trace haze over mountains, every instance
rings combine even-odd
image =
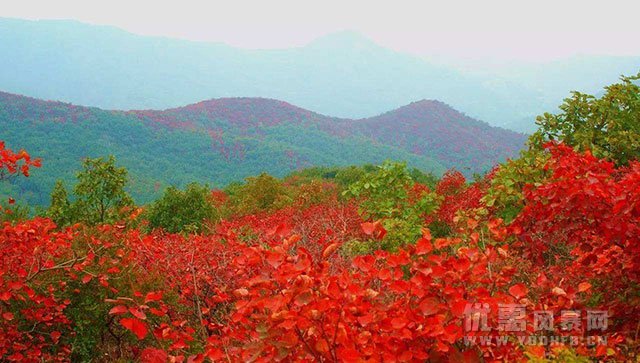
[[[338,117],[355,118],[370,117],[420,99],[437,99],[472,117],[516,130],[533,130],[535,115],[554,110],[573,85],[581,91],[597,93],[603,85],[613,82],[619,75],[636,73],[640,67],[640,57],[580,57],[544,64],[503,66],[490,69],[479,69],[468,64],[454,67],[386,49],[354,32],[334,33],[299,48],[272,50],[250,50],[234,48],[223,44],[198,42],[135,35],[113,27],[89,25],[73,21],[31,21],[0,18],[0,47],[4,56],[0,58],[0,90],[46,99],[51,99],[110,109],[163,109],[219,97],[264,97],[282,100],[319,113]]]
[[[463,61],[443,62],[389,50],[355,32],[341,32],[322,37],[300,48],[251,50],[221,44],[136,35],[117,28],[63,20],[34,21],[0,18],[0,139],[45,159],[42,175],[16,184],[32,203],[44,204],[56,178],[71,181],[83,158],[114,154],[132,173],[132,193],[140,203],[152,200],[166,186],[197,181],[219,186],[265,171],[280,177],[301,167],[379,163],[386,159],[405,160],[412,166],[439,174],[452,167],[468,175],[487,171],[498,162],[517,154],[526,139],[524,134],[505,129],[532,132],[536,115],[555,110],[574,85],[578,90],[595,94],[622,74],[634,74],[640,70],[640,57],[581,56],[547,63],[484,65]]]
[[[299,168],[313,166],[337,166],[381,162],[387,159],[407,161],[409,165],[438,175],[452,166],[468,175],[486,171],[498,162],[515,155],[524,143],[526,136],[470,118],[439,101],[419,101],[375,117],[355,120],[329,117],[277,100],[260,98],[235,98],[215,99],[163,111],[111,111],[37,99],[0,92],[0,138],[6,141],[9,147],[23,147],[44,160],[42,169],[36,170],[33,178],[23,179],[16,185],[21,189],[12,195],[24,195],[32,204],[47,204],[49,193],[56,179],[65,179],[69,185],[83,158],[115,155],[119,163],[130,170],[132,180],[131,193],[141,203],[153,200],[168,185],[183,186],[190,182],[200,182],[219,187],[265,171],[279,177]]]

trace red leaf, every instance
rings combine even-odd
[[[387,231],[383,226],[382,228],[381,224],[378,230],[378,235],[376,237],[377,239],[382,240],[386,236],[387,232]]]
[[[154,348],[146,348],[141,352],[140,357],[140,363],[165,363],[169,360],[166,352],[160,349]]]
[[[323,258],[327,258],[328,257],[335,251],[339,248],[340,244],[338,243],[334,243],[329,245],[324,249],[322,254]]]
[[[150,308],[150,312],[155,315],[158,316],[165,316],[166,314],[166,312],[160,309],[152,308]]]
[[[50,335],[53,341],[53,342],[57,344],[61,336],[61,333],[57,331],[52,331]]]
[[[602,357],[606,355],[607,353],[607,346],[603,344],[598,344],[596,348],[596,350],[595,355],[598,357]]]
[[[315,347],[316,350],[321,353],[324,353],[329,351],[329,345],[326,339],[321,339],[316,342]]]
[[[136,335],[138,339],[142,340],[147,335],[148,329],[146,323],[138,319],[130,318],[125,318],[120,320],[120,324],[127,329],[131,331]]]
[[[267,231],[267,235],[270,236],[276,235],[278,237],[283,238],[290,235],[292,230],[291,226],[285,223],[282,223],[277,226],[271,230]]]
[[[430,240],[423,237],[418,240],[416,244],[416,254],[419,255],[424,255],[429,253],[433,251],[433,247]]]
[[[426,316],[432,315],[436,314],[439,310],[439,305],[440,305],[439,301],[435,298],[427,298],[421,302],[419,306],[420,309],[422,313]]]
[[[460,300],[450,304],[451,308],[451,312],[456,316],[462,316],[464,313],[465,309],[468,304],[468,301],[464,300]]]
[[[506,234],[506,228],[502,227],[503,221],[501,218],[497,218],[499,219],[494,219],[488,222],[487,224],[488,228],[494,239],[501,241],[505,238]]]
[[[552,293],[557,296],[566,296],[566,292],[561,288],[559,287],[555,287],[552,289]]]
[[[545,347],[541,345],[539,346],[528,346],[526,349],[528,353],[535,357],[540,358],[545,358]]]
[[[406,319],[403,317],[392,318],[391,323],[392,327],[397,330],[404,328],[407,324],[408,323]]]
[[[244,297],[248,295],[249,295],[249,291],[245,288],[240,288],[235,290],[234,289],[233,294],[237,297]]]
[[[364,233],[368,235],[372,235],[375,230],[375,223],[367,222],[361,224],[362,229]]]
[[[224,357],[224,353],[221,349],[215,348],[211,348],[207,351],[206,356],[213,361],[219,360],[220,359]]]
[[[387,232],[385,228],[382,225],[380,221],[375,221],[377,222],[366,222],[361,224],[362,229],[364,233],[380,240],[384,238]]]
[[[361,357],[361,355],[357,350],[349,348],[339,348],[337,351],[337,357],[338,357],[340,361],[347,362],[355,362],[360,361]]]
[[[162,299],[163,293],[164,292],[159,291],[157,292],[148,292],[145,298],[145,303],[151,302],[154,301],[158,301]]]
[[[593,286],[589,283],[587,282],[583,282],[578,285],[578,292],[584,292],[590,289]]]
[[[2,314],[3,318],[8,321],[10,321],[14,319],[14,314],[10,312],[6,312]]]
[[[22,288],[24,285],[22,282],[18,281],[12,281],[14,282],[10,282],[6,285],[11,289],[14,290],[18,290]]]
[[[446,247],[452,244],[452,240],[445,238],[436,238],[435,242],[434,243],[436,249],[441,249]]]
[[[429,240],[433,239],[432,238],[431,232],[429,228],[422,228],[421,230],[422,234],[422,238]]]
[[[144,320],[146,320],[146,314],[142,311],[136,308],[129,308],[129,312],[133,315],[139,319]]]
[[[527,287],[523,284],[520,284],[522,283],[511,286],[508,291],[511,295],[518,299],[527,295],[528,291]]]
[[[128,310],[126,306],[122,305],[120,305],[113,307],[109,312],[110,316],[112,314],[123,314],[127,312]]]
[[[335,280],[331,280],[327,286],[327,293],[330,297],[334,299],[338,299],[341,297],[342,293],[339,286]]]
[[[275,269],[276,269],[281,265],[285,258],[285,257],[281,252],[275,251],[266,251],[266,259],[269,264],[270,265]]]
[[[304,271],[310,268],[312,263],[311,259],[306,255],[300,255],[297,262],[295,263],[294,268],[297,271]]]
[[[183,340],[179,340],[171,345],[170,348],[171,350],[182,349],[186,348],[187,346]]]

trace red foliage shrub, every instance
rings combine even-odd
[[[632,358],[637,344],[633,339],[638,317],[640,192],[640,162],[616,169],[612,164],[560,145],[549,147],[552,155],[547,167],[553,174],[546,183],[526,189],[524,210],[509,227],[493,216],[458,221],[462,227],[450,238],[433,238],[426,228],[419,240],[393,253],[379,250],[367,255],[350,256],[340,249],[346,241],[382,238],[385,232],[380,223],[362,221],[353,202],[339,203],[335,196],[326,199],[324,187],[308,189],[308,196],[323,195],[318,204],[315,197],[274,212],[234,217],[219,223],[212,235],[145,233],[124,223],[90,228],[79,226],[59,231],[49,219],[38,218],[14,224],[4,223],[0,233],[0,358],[11,361],[69,361],[76,340],[80,313],[99,313],[100,348],[112,359],[128,359],[146,362],[183,361],[397,361],[401,362],[520,361],[526,353],[542,356],[550,347],[525,347],[516,340],[532,331],[511,332],[498,329],[500,304],[520,304],[530,310],[560,311],[589,308],[607,309],[611,316],[611,336],[607,345],[574,347],[576,352],[588,356],[615,359]],[[452,224],[454,215],[477,207],[485,189],[483,181],[467,185],[460,173],[448,173],[435,191],[444,198],[438,217]],[[472,303],[490,308],[487,330],[467,332],[465,314]],[[464,344],[467,336],[507,336],[506,345]],[[1,167],[16,173],[11,160],[25,160],[7,152]],[[419,185],[409,192],[410,199],[429,190]],[[213,192],[216,203],[225,203],[224,193]],[[572,334],[556,329],[548,334]],[[531,324],[532,316],[526,312],[525,320]],[[82,310],[89,300],[90,309]]]
[[[637,329],[637,318],[640,314],[640,212],[640,163],[632,162],[629,166],[616,169],[613,163],[596,158],[589,153],[581,154],[564,145],[550,146],[552,157],[547,166],[552,172],[552,176],[548,182],[536,188],[530,188],[525,194],[526,206],[511,227],[511,231],[519,237],[517,246],[525,258],[532,262],[532,273],[538,273],[547,281],[542,287],[552,288],[560,287],[569,294],[582,294],[581,302],[597,295],[600,302],[597,306],[610,312],[620,332],[634,333]],[[598,286],[581,292],[579,286]]]
[[[30,155],[24,150],[20,150],[17,154],[11,150],[6,148],[4,142],[0,140],[0,180],[6,173],[9,175],[19,172],[25,176],[29,176],[29,171],[30,167],[40,167],[41,163],[40,159],[32,159]]]
[[[436,216],[429,216],[429,221],[436,219],[446,224],[452,228],[455,226],[455,217],[459,211],[466,211],[481,207],[481,199],[484,195],[488,187],[487,181],[483,180],[467,185],[465,177],[459,172],[454,170],[449,170],[442,178],[436,187],[436,193],[443,198]]]

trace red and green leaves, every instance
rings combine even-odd
[[[634,299],[639,276],[640,165],[634,162],[625,169],[558,145],[547,166],[551,176],[544,184],[526,187],[523,210],[511,225],[489,210],[477,208],[486,186],[484,181],[467,185],[461,175],[450,171],[436,189],[442,204],[429,219],[411,226],[415,237],[392,250],[349,251],[354,241],[373,246],[393,234],[389,218],[365,223],[358,214],[357,199],[339,203],[336,195],[322,204],[298,204],[259,215],[245,214],[222,220],[210,234],[171,234],[107,225],[86,229],[81,226],[59,231],[50,220],[39,218],[2,226],[0,233],[0,358],[36,361],[65,360],[72,349],[74,321],[80,313],[97,313],[106,318],[102,332],[111,352],[123,352],[119,358],[146,362],[223,360],[228,361],[322,361],[478,361],[480,357],[519,361],[527,354],[539,356],[546,352],[514,345],[460,348],[465,336],[463,317],[469,304],[524,304],[531,308],[555,311],[578,308],[603,298],[616,320],[610,345],[576,351],[586,356],[616,356],[615,345],[628,339],[621,334],[632,329],[633,317],[640,313]],[[415,199],[430,193],[426,187],[414,185],[407,197]],[[430,230],[425,226],[433,221],[444,222],[449,229]],[[84,302],[94,310],[84,312]],[[496,320],[495,314],[488,316],[490,324]],[[227,200],[218,194],[217,203]]]

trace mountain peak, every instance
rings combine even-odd
[[[422,99],[386,112],[380,116],[392,114],[397,115],[403,115],[411,118],[417,115],[447,114],[459,114],[461,113],[442,101],[430,99]]]
[[[186,109],[193,108],[191,109],[203,108],[213,110],[222,107],[227,107],[231,106],[244,108],[258,106],[282,107],[286,108],[294,106],[286,102],[270,98],[258,97],[225,97],[221,98],[214,98],[177,108],[180,109]]]
[[[288,115],[296,114],[310,116],[315,113],[301,108],[284,101],[270,98],[256,97],[229,97],[227,98],[216,98],[203,101],[174,109],[176,111],[193,111],[200,112],[205,111],[209,113],[224,112],[231,110],[249,115],[256,115],[267,114],[271,117],[284,117]]]
[[[432,99],[423,99],[416,101],[412,102],[407,105],[402,107],[419,108],[432,108],[436,107],[443,108],[441,107],[452,108],[449,106],[445,103],[441,101]]]
[[[235,97],[231,98],[215,98],[176,108],[168,109],[163,111],[147,110],[129,111],[139,117],[148,118],[158,123],[174,127],[193,127],[198,124],[207,126],[212,120],[224,120],[233,125],[245,127],[260,127],[264,125],[276,125],[284,123],[296,123],[321,117],[322,116],[286,102],[274,99],[257,97]]]

